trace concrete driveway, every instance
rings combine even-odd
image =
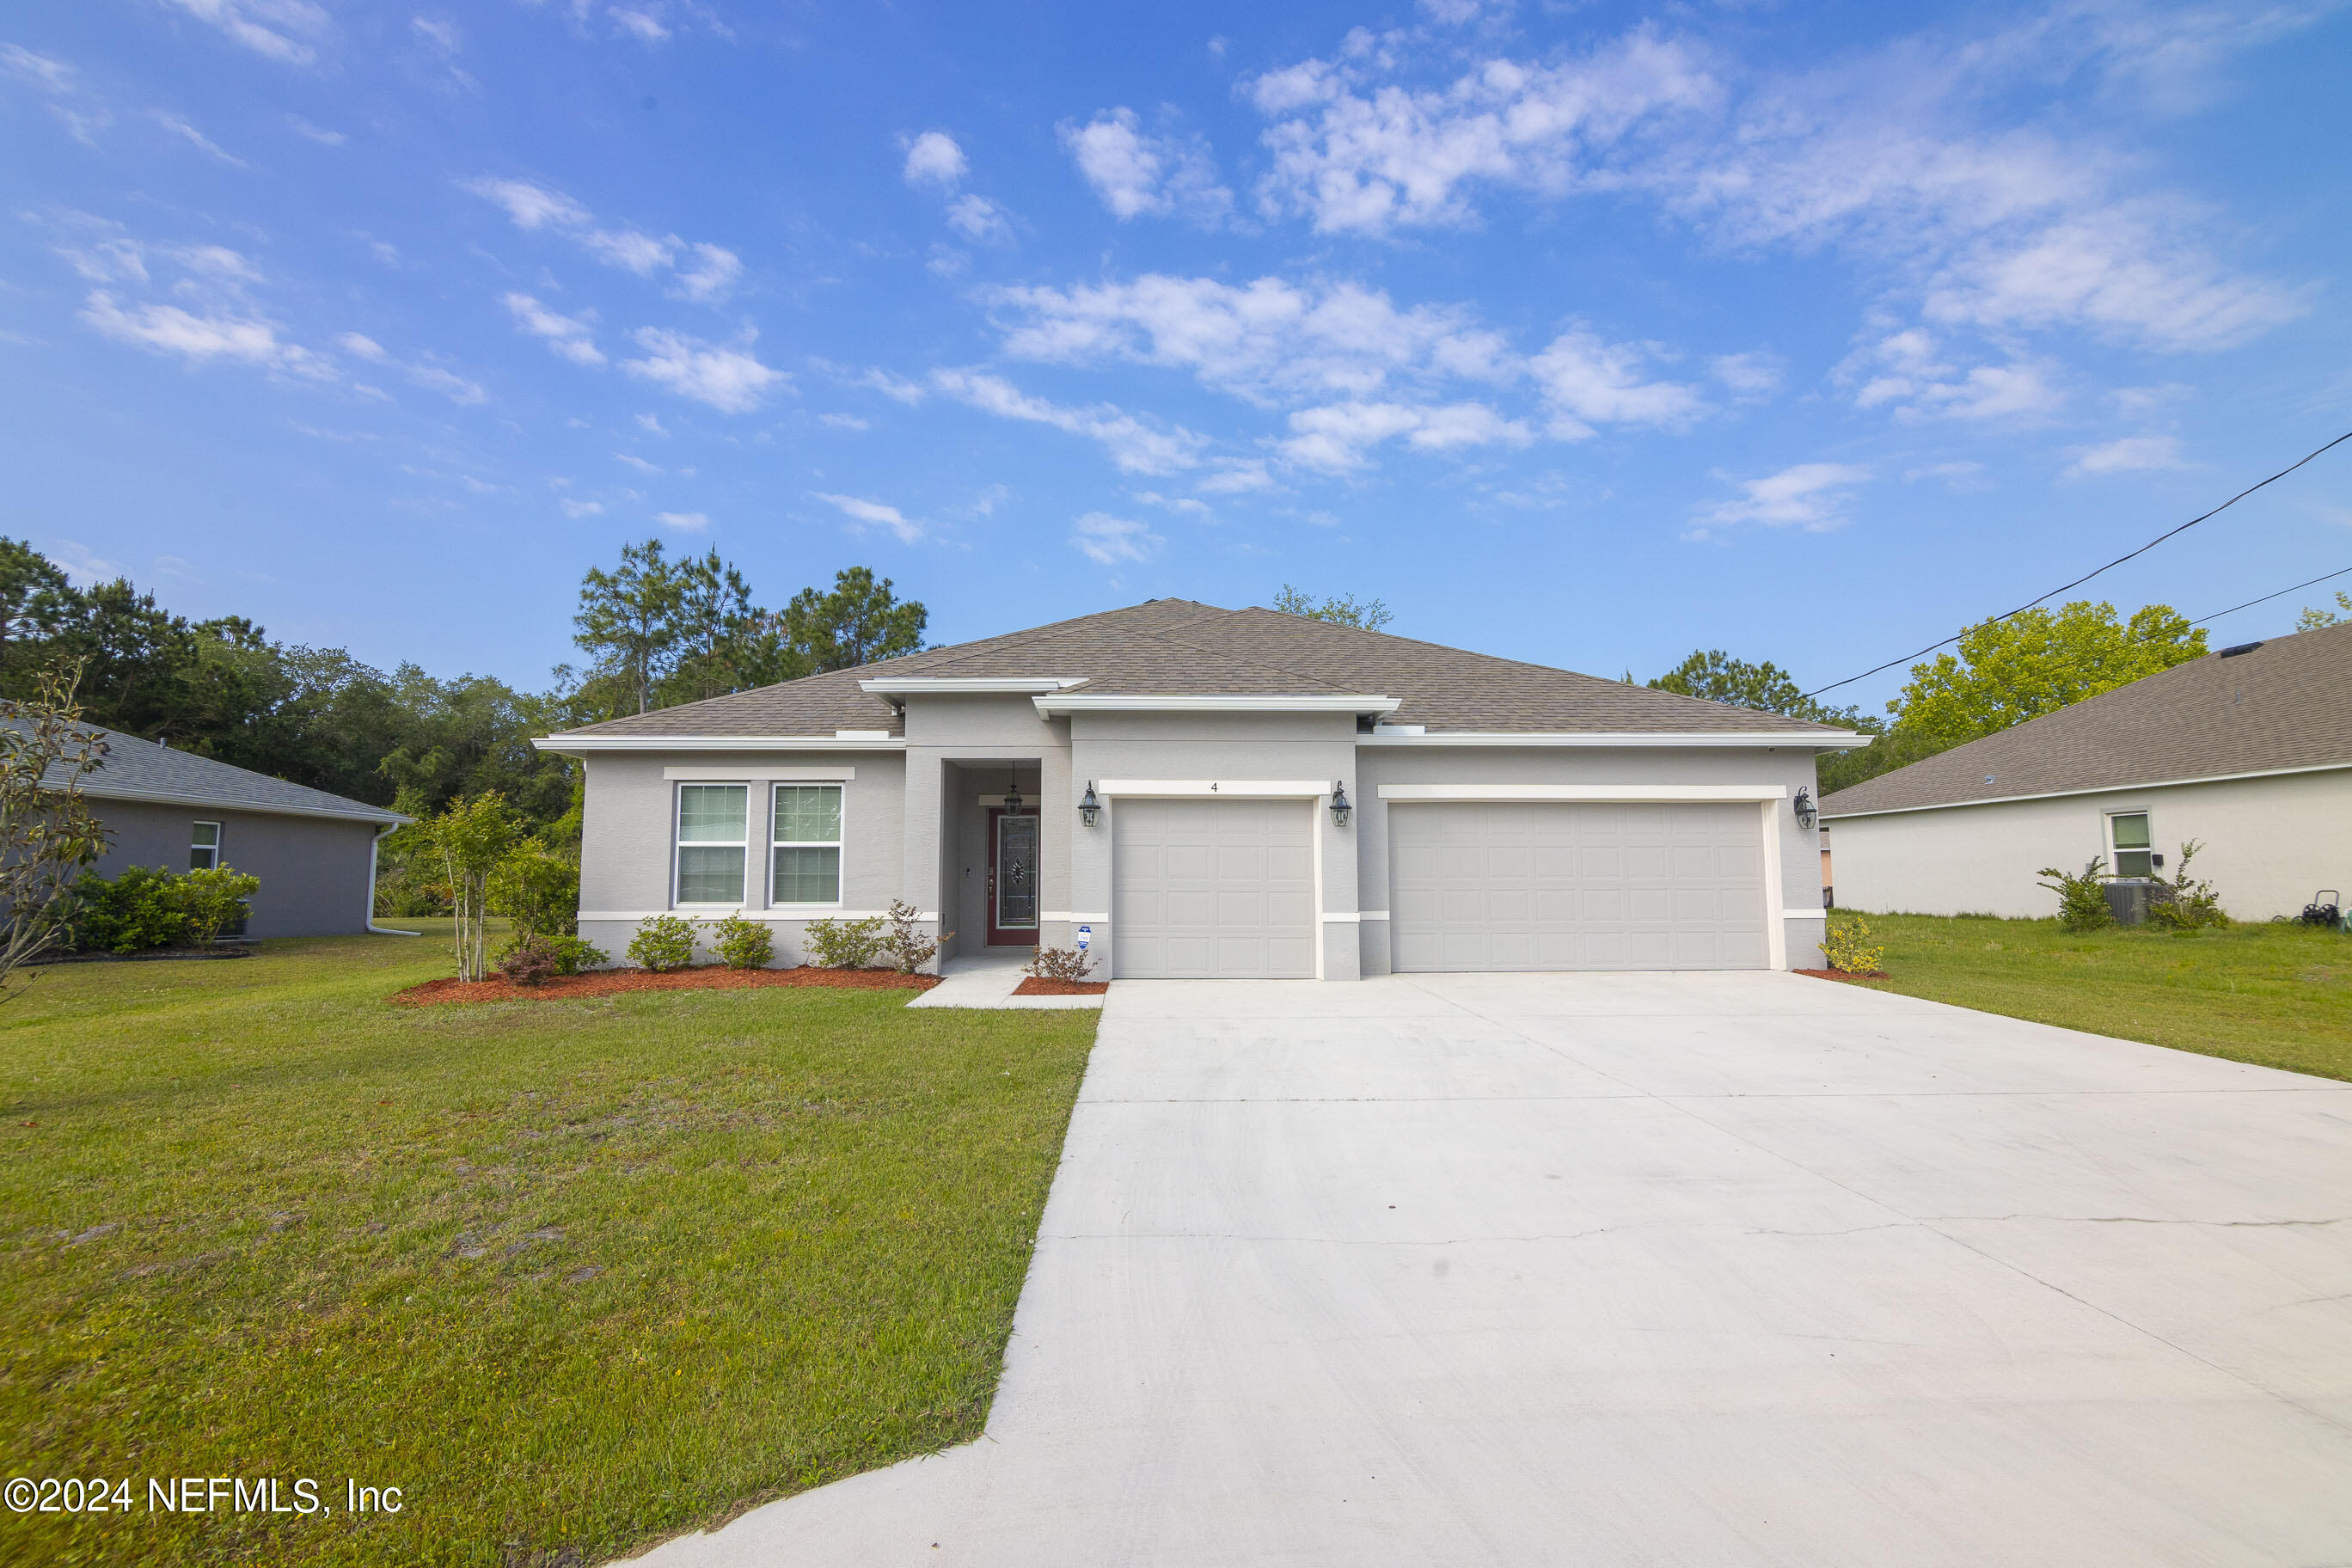
[[[1356,984],[1125,982],[1114,987],[1049,1206],[987,1436],[978,1444],[793,1498],[651,1554],[661,1564],[1738,1563],[2352,1563],[2352,1087],[1776,973],[1398,977]]]

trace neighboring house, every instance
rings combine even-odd
[[[1820,751],[1867,743],[1850,731],[1275,612],[1161,601],[598,724],[537,742],[586,761],[581,934],[617,955],[648,916],[745,914],[774,924],[779,963],[799,962],[808,920],[873,915],[901,900],[955,952],[1087,942],[1108,977],[1355,977],[1402,970],[1779,968],[1813,963],[1823,924],[1815,837],[1794,816]]]
[[[80,784],[110,837],[110,847],[89,874],[111,878],[131,864],[176,872],[227,865],[261,879],[242,934],[254,938],[355,933],[370,930],[377,840],[409,819],[396,813],[203,757],[118,731],[100,730],[110,749],[100,767]]]
[[[2224,649],[1836,793],[1821,808],[1835,830],[1837,903],[1855,909],[1943,914],[1979,911],[2011,917],[2054,915],[2056,897],[2037,885],[2043,866],[2075,871],[2100,857],[2112,876],[2174,875],[2184,843],[2200,844],[2191,875],[2210,881],[2231,916],[2253,920],[2298,911],[2319,886],[2352,887],[2352,623]]]

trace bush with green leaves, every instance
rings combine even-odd
[[[856,920],[813,920],[807,922],[804,940],[809,963],[816,967],[860,969],[876,966],[882,953],[884,918],[877,916]]]
[[[1039,946],[1026,968],[1029,974],[1039,979],[1070,982],[1086,982],[1088,978],[1093,961],[1087,952],[1076,948],[1058,948]]]
[[[2161,898],[2152,898],[2148,910],[2148,923],[2169,931],[2185,931],[2228,926],[2231,921],[2220,906],[2218,896],[2210,881],[2189,879],[2188,873],[2190,863],[2202,846],[2193,839],[2182,845],[2174,879],[2164,884]]]
[[[259,878],[225,866],[194,869],[173,879],[171,894],[184,920],[186,940],[197,944],[210,944],[223,930],[249,915],[247,900],[261,886]]]
[[[641,967],[655,973],[666,973],[688,968],[693,962],[696,944],[695,925],[682,917],[665,915],[642,920],[625,952],[628,957]]]
[[[2053,866],[2041,868],[2036,875],[2053,879],[2037,884],[2060,895],[2059,921],[2066,931],[2079,933],[2105,929],[2114,924],[2114,917],[2105,893],[2104,857],[2094,857],[2080,874],[2068,874]]]
[[[580,936],[573,934],[541,938],[555,956],[557,974],[565,976],[573,975],[587,970],[604,967],[610,963],[609,955]]]
[[[727,966],[738,970],[764,969],[773,958],[772,932],[767,923],[735,914],[709,923],[712,938],[709,945]]]
[[[132,865],[112,879],[84,876],[75,885],[77,905],[72,924],[72,944],[78,951],[130,953],[167,946],[186,936],[188,920],[176,891],[174,876],[166,869]]]
[[[498,961],[497,969],[501,976],[517,985],[536,986],[562,972],[551,939],[535,936],[509,945]]]
[[[1879,973],[1883,968],[1884,946],[1871,944],[1872,929],[1862,916],[1853,911],[1834,909],[1829,911],[1825,937],[1820,947],[1831,968],[1844,973],[1866,974]]]
[[[512,847],[492,868],[485,889],[488,912],[508,918],[517,939],[571,934],[576,931],[580,872],[576,858],[552,849],[535,836]]]

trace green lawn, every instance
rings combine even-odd
[[[74,1521],[0,1513],[0,1562],[550,1564],[600,1561],[782,1494],[971,1437],[980,1431],[1094,1027],[1093,1013],[906,1011],[908,994],[778,989],[402,1010],[383,997],[448,969],[444,942],[381,937],[267,943],[253,960],[54,967],[0,1015],[0,1414],[7,1475],[132,1478],[135,1512]],[[145,1477],[278,1476],[315,1478],[331,1515],[148,1514]],[[344,1480],[404,1489],[398,1516],[350,1517]]]
[[[2000,1014],[2319,1076],[2352,1079],[2352,935],[2269,922],[2175,935],[2144,928],[2070,936],[2053,921],[1868,915],[1891,978],[1873,987]]]

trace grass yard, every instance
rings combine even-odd
[[[0,1513],[0,1562],[555,1564],[599,1562],[786,1493],[974,1436],[981,1428],[1095,1025],[1093,1013],[906,1011],[907,992],[721,990],[407,1010],[382,998],[447,969],[445,942],[383,937],[273,942],[249,961],[73,965],[47,970],[0,1019],[0,1420],[7,1475],[130,1478],[134,1511],[79,1518]],[[331,1514],[148,1513],[147,1477],[260,1477],[314,1479]],[[399,1514],[350,1515],[345,1481],[404,1489]]]
[[[2095,1033],[2330,1078],[2352,1079],[2352,935],[2269,921],[2176,935],[2141,928],[2070,936],[2054,921],[1870,914],[1874,942],[1884,942],[1888,981],[1863,982],[1875,988]]]

